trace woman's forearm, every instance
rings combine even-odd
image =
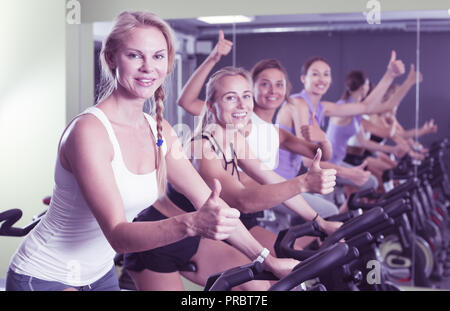
[[[386,72],[375,88],[369,95],[366,99],[363,100],[363,103],[367,105],[367,112],[370,113],[375,113],[375,109],[380,102],[381,102],[384,95],[386,91],[392,83],[394,79],[391,75]]]
[[[289,133],[289,137],[287,134],[287,138],[280,143],[280,148],[287,150],[293,153],[296,153],[300,155],[312,158],[314,157],[318,148],[321,148],[322,152],[322,159],[326,161],[332,157],[332,146],[329,140],[315,144],[299,138]]]
[[[402,137],[406,139],[413,138],[417,135],[417,137],[419,137],[425,135],[425,133],[424,128],[418,128],[416,132],[416,129],[404,130],[401,135]]]
[[[242,222],[237,228],[230,236],[227,240],[229,242],[236,248],[244,254],[251,260],[255,260],[261,252],[263,247],[251,234],[245,227]]]
[[[327,161],[331,159],[332,157],[332,145],[330,141],[328,140],[324,141],[326,142],[322,142],[318,144],[322,151],[322,159],[323,161]]]
[[[194,213],[186,213],[181,215],[158,221],[132,222],[133,223],[123,222],[117,225],[112,231],[108,239],[112,247],[118,253],[140,252],[170,244],[178,241],[191,235],[195,235],[195,232],[191,229],[193,225],[193,217]]]
[[[314,157],[317,147],[317,145],[313,143],[300,138],[280,128],[280,148],[290,151],[290,152],[309,157]]]
[[[255,212],[264,210],[280,204],[299,194],[303,190],[300,179],[294,179],[287,181],[282,178],[281,179],[273,182],[265,182],[265,184],[260,184],[244,188],[240,192],[240,193],[234,196],[233,200],[239,206],[233,205],[231,206],[234,207],[245,213]],[[234,202],[227,202],[231,205]]]
[[[388,111],[399,105],[400,103],[414,84],[412,84],[408,82],[404,82],[394,93],[387,102],[374,106],[370,109],[369,108],[369,113],[380,113]]]
[[[204,103],[204,102],[199,99],[200,92],[209,74],[214,67],[216,63],[212,58],[208,57],[194,72],[191,76],[186,84],[183,88],[181,95],[178,100],[177,104],[182,107],[192,115],[197,116],[201,113]]]
[[[386,126],[385,124],[381,123],[379,119],[377,117],[377,122],[373,122],[372,120],[367,120],[363,119],[362,121],[362,125],[365,130],[372,133],[373,134],[383,138],[391,138],[395,132],[395,130],[394,132],[395,127],[394,125],[390,126]]]
[[[394,152],[394,148],[393,146],[378,144],[380,143],[373,142],[369,140],[365,140],[364,142],[360,143],[361,147],[362,147],[371,151],[379,151],[387,153],[392,153]]]
[[[300,216],[306,221],[310,221],[314,219],[316,215],[316,211],[313,210],[311,206],[307,203],[301,195],[298,195],[284,202],[284,205],[296,213]]]

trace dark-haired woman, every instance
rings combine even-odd
[[[361,96],[367,88],[365,78],[363,83],[355,90],[355,100],[344,105],[321,100],[331,86],[331,68],[327,60],[321,57],[313,57],[303,64],[301,74],[301,80],[304,85],[304,90],[291,96],[293,100],[282,106],[277,116],[277,122],[293,129],[298,137],[303,138],[311,142],[320,143],[327,139],[327,135],[323,130],[325,117],[349,117],[386,111],[397,105],[400,94],[396,94],[388,102],[380,104],[382,97],[394,79],[404,73],[404,65],[401,60],[397,60],[395,51],[393,51],[386,71],[382,78],[371,93],[365,97]],[[363,166],[350,168],[323,161],[320,166],[335,169],[341,181],[345,181],[361,190],[372,188],[377,189],[377,182],[375,178],[363,170]],[[304,163],[307,167],[311,160],[307,158],[303,158]]]

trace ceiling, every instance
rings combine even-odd
[[[308,14],[276,15],[255,16],[252,22],[239,24],[235,24],[235,30],[231,24],[217,25],[211,25],[195,19],[169,19],[168,21],[174,29],[182,33],[194,35],[197,37],[216,35],[219,27],[227,33],[235,31],[238,33],[246,33],[308,31],[329,31],[394,29],[408,31],[416,31],[417,27],[417,19],[421,19],[421,31],[450,31],[450,16],[448,11],[442,10],[438,11],[408,11],[382,12],[380,22],[380,24],[370,24],[366,21],[366,17],[361,12],[357,13]]]
[[[325,31],[348,31],[365,30],[369,31],[386,30],[413,31],[417,31],[417,19],[420,18],[420,31],[450,31],[450,16],[448,11],[444,10],[434,10],[432,11],[402,11],[382,12],[380,22],[380,24],[369,24],[362,12],[356,13],[305,14],[252,16],[254,21],[248,23],[236,24],[234,30],[232,25],[228,24],[220,25],[211,25],[198,20],[194,18],[186,19],[167,19],[170,25],[179,33],[191,35],[197,38],[217,36],[217,28],[224,29],[225,34],[230,34],[282,32],[302,32]],[[96,22],[94,25],[94,38],[101,41],[111,29],[111,22]]]

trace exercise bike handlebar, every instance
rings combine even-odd
[[[376,203],[365,203],[360,201],[364,198],[371,197],[372,195],[372,190],[365,191],[353,193],[349,196],[348,205],[349,209],[353,210],[358,209],[369,210],[377,206],[385,207],[391,204],[391,202],[396,201],[400,199],[405,199],[409,198],[410,194],[409,193],[414,190],[419,186],[419,179],[414,178],[409,181],[398,186],[392,190],[379,197],[379,200],[376,201]]]
[[[385,206],[384,210],[390,217],[395,218],[399,217],[400,216],[405,213],[412,211],[412,206],[409,199],[400,198]]]
[[[235,267],[218,274],[209,277],[206,283],[204,291],[229,291],[233,287],[255,279],[256,275],[263,272],[263,268],[261,263],[257,261],[251,263],[246,265]]]
[[[382,202],[370,203],[364,203],[360,202],[361,198],[357,194],[352,197],[349,201],[349,205],[351,205],[353,210],[357,209],[368,210],[379,206],[383,207],[384,210],[390,217],[395,218],[406,212],[410,211],[411,209],[410,201],[410,197],[409,193],[405,193],[400,195],[400,193],[397,197],[393,196],[390,201],[384,200]]]
[[[16,222],[21,218],[23,214],[20,209],[11,209],[0,213],[0,223],[3,223],[0,227],[0,236],[8,236],[21,237],[26,235],[36,226],[40,219],[39,218],[35,220],[30,224],[26,227],[22,228],[13,227]]]
[[[362,209],[357,209],[353,210],[349,210],[348,212],[340,213],[335,215],[329,216],[324,219],[327,221],[332,221],[345,222],[351,219],[359,216],[362,215]]]
[[[332,268],[342,264],[344,259],[348,257],[349,253],[358,255],[357,249],[352,248],[350,253],[350,247],[344,243],[339,243],[322,250],[306,260],[300,263],[294,268],[290,274],[280,280],[268,290],[279,291],[289,290],[299,285],[305,281],[314,278]],[[252,280],[278,280],[274,275],[263,270],[262,264],[256,261],[246,265],[236,267],[210,277],[207,282],[205,287],[205,291],[228,291],[233,287]]]
[[[304,282],[313,278],[317,277],[321,274],[337,266],[342,265],[349,252],[349,246],[345,243],[338,243],[321,251],[297,265],[292,272],[270,287],[269,291],[285,291],[290,290]]]
[[[343,239],[347,239],[352,237],[363,232],[371,232],[371,229],[377,225],[389,219],[389,216],[384,212],[383,208],[379,207],[375,207],[362,215],[358,217],[351,219],[343,224],[342,226],[331,235],[326,238],[322,244],[322,247],[325,247],[335,243]]]
[[[316,254],[318,251],[306,250],[295,250],[293,247],[295,241],[298,237],[307,236],[326,237],[325,233],[320,230],[318,223],[314,221],[312,221],[299,225],[293,226],[288,229],[283,230],[278,233],[277,238],[274,244],[274,248],[278,258],[294,258],[298,260],[305,260],[310,257]]]
[[[371,232],[372,228],[388,220],[389,216],[385,213],[381,207],[376,207],[360,216],[349,220],[331,235],[326,238],[322,244],[321,248],[324,248],[336,243],[342,239],[349,239],[363,232]],[[309,235],[318,236],[320,232],[319,227],[316,222],[310,222],[300,225],[294,226],[289,229],[280,232],[274,246],[276,252],[279,257],[290,257],[300,260],[304,260],[314,255],[319,251],[315,250],[297,250],[293,249],[294,242],[298,237]]]

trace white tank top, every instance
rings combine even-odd
[[[25,238],[11,260],[10,267],[15,272],[45,280],[61,282],[73,286],[83,286],[93,283],[103,276],[112,268],[115,252],[105,237],[84,198],[73,175],[62,167],[58,155],[55,168],[55,185],[50,206],[47,212],[40,222]],[[91,107],[81,114],[90,113],[97,117],[105,127],[114,150],[114,156],[111,163],[117,185],[121,195],[126,216],[129,223],[142,210],[153,204],[158,196],[156,176],[156,171],[146,174],[134,174],[127,169],[124,163],[119,145],[111,124],[104,113],[99,108]],[[156,134],[156,122],[151,116],[145,114],[154,135]],[[166,154],[166,143],[161,146]]]
[[[254,155],[271,170],[274,170],[278,165],[279,134],[278,129],[274,124],[266,122],[259,117],[256,113],[252,112],[251,118],[252,124],[250,132],[246,139],[250,149]],[[240,171],[242,170],[238,168]]]

